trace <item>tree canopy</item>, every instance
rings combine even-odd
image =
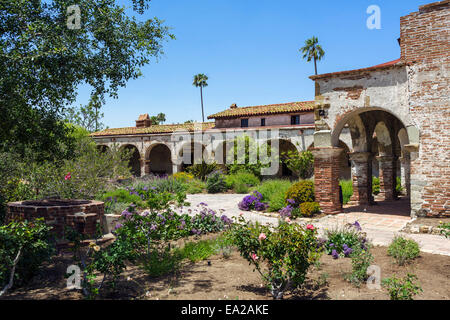
[[[116,98],[120,87],[124,87],[127,81],[141,76],[141,67],[149,63],[151,58],[157,58],[163,53],[162,46],[163,42],[174,37],[162,21],[157,18],[140,21],[133,15],[126,15],[126,8],[117,4],[115,0],[78,0],[75,11],[72,0],[2,0],[0,4],[0,110],[2,117],[0,128],[0,151],[15,151],[22,155],[28,147],[40,154],[43,159],[55,157],[62,152],[59,147],[67,137],[67,127],[62,120],[66,108],[75,101],[79,86],[85,84],[92,88],[92,94],[103,102],[106,95]],[[141,13],[148,8],[149,0],[134,0],[130,2],[136,12]],[[79,29],[70,24],[79,18]]]

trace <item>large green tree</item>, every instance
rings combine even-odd
[[[325,53],[321,46],[321,45],[318,44],[318,38],[314,36],[312,38],[308,39],[305,41],[305,45],[301,48],[298,50],[303,54],[303,58],[308,60],[306,61],[310,62],[312,60],[314,61],[315,73],[316,76],[317,74],[317,61],[319,61],[324,57]]]
[[[165,40],[174,37],[162,21],[156,18],[141,21],[133,14],[126,14],[126,8],[117,4],[114,0],[64,0],[1,0],[0,8],[0,151],[15,151],[22,155],[29,148],[43,159],[53,158],[62,152],[60,146],[66,142],[67,130],[63,120],[65,109],[75,101],[80,84],[92,87],[92,96],[96,96],[103,102],[106,95],[116,98],[120,87],[124,87],[128,80],[141,77],[141,68],[162,53],[162,45]],[[134,10],[141,13],[148,8],[149,0],[130,0]]]
[[[203,99],[202,88],[208,86],[207,79],[208,81],[208,77],[204,74],[197,74],[196,76],[195,74],[193,81],[193,85],[197,87],[200,87],[201,100],[202,116],[202,121],[205,122],[204,115]]]

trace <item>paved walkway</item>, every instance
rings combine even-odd
[[[450,256],[450,240],[440,235],[422,234],[408,234],[399,232],[410,220],[408,202],[405,198],[397,201],[387,202],[378,202],[377,205],[366,207],[346,207],[343,214],[328,216],[318,219],[298,219],[302,222],[310,222],[319,228],[319,232],[323,234],[326,228],[330,229],[334,228],[358,221],[373,244],[387,246],[396,235],[404,235],[417,241],[421,247],[421,251],[425,252]],[[248,212],[239,210],[237,205],[245,195],[243,194],[197,194],[187,196],[187,201],[191,203],[191,207],[185,207],[183,211],[186,212],[188,208],[195,209],[200,202],[207,203],[210,208],[217,211],[223,209],[225,214],[229,217],[237,216],[241,213],[248,220],[277,225],[278,218],[266,216],[256,212]]]

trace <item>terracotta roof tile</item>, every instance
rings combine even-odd
[[[245,116],[250,116],[267,115],[274,114],[295,112],[302,111],[314,111],[314,101],[304,101],[302,102],[296,102],[277,104],[244,107],[230,108],[224,111],[208,116],[208,119],[235,118]]]
[[[332,76],[349,74],[363,72],[370,72],[370,71],[382,69],[387,68],[394,66],[403,66],[404,62],[400,59],[398,59],[370,67],[358,69],[342,71],[335,72],[331,73],[327,73],[323,74],[310,76],[309,78],[313,80],[323,78],[327,78]]]
[[[107,129],[97,132],[90,134],[94,137],[105,136],[127,135],[144,134],[152,134],[171,133],[177,130],[185,130],[190,132],[194,131],[194,123],[189,123],[185,124],[172,124],[156,125],[152,125],[149,127],[135,127],[113,128]],[[215,124],[214,122],[206,122],[204,123],[196,123],[196,125],[202,125],[202,129],[205,130],[213,128]]]

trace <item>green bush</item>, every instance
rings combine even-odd
[[[403,188],[401,184],[401,178],[397,176],[396,179],[396,193],[399,194],[403,191]]]
[[[445,223],[441,221],[439,223],[439,227],[441,230],[440,229],[440,234],[444,235],[446,238],[450,238],[450,222],[447,222]]]
[[[278,211],[284,207],[286,203],[286,199],[285,194],[292,184],[289,180],[279,179],[274,179],[270,180],[265,180],[255,189],[263,196],[262,201],[268,203],[269,207],[268,206],[269,211],[275,212]]]
[[[274,228],[264,225],[247,221],[241,216],[238,223],[234,224],[230,231],[229,236],[233,243],[239,251],[242,257],[246,259],[261,275],[263,280],[269,288],[274,299],[281,299],[287,290],[294,290],[303,284],[310,265],[320,258],[321,251],[321,247],[317,238],[317,228],[309,229],[296,224],[283,223]]]
[[[157,251],[157,250],[151,252],[143,261],[143,269],[149,276],[154,277],[158,277],[162,276],[176,272],[180,269],[181,263],[183,258],[182,253],[179,249],[170,250],[167,246],[164,250]]]
[[[413,297],[423,291],[420,284],[416,283],[417,277],[418,276],[408,273],[405,277],[401,279],[394,276],[394,277],[383,279],[382,284],[387,290],[390,296],[390,300],[413,300]]]
[[[259,178],[252,173],[243,171],[237,172],[239,173],[229,175],[225,177],[225,181],[228,189],[234,189],[235,192],[240,193],[247,193],[248,191],[248,187],[253,187],[257,186],[260,182]],[[237,192],[236,189],[243,190],[244,190],[244,186],[247,186],[247,191],[241,192]]]
[[[282,160],[291,171],[298,177],[302,179],[306,179],[311,177],[314,172],[314,158],[313,154],[309,151],[303,151],[301,152],[295,151],[282,152]]]
[[[218,244],[216,238],[211,240],[202,240],[195,242],[187,242],[181,250],[183,259],[188,259],[192,262],[198,262],[206,259],[218,252]]]
[[[202,193],[206,188],[206,184],[202,181],[198,179],[193,179],[187,184],[187,188],[186,193],[191,194],[195,194]]]
[[[339,254],[343,254],[347,256],[349,252],[350,253],[360,248],[363,249],[367,249],[368,245],[366,236],[362,232],[359,223],[355,222],[354,224],[350,225],[346,225],[342,227],[336,227],[332,229],[326,231],[326,236],[327,240],[325,244],[325,249],[328,254],[333,254],[333,251],[337,252],[333,255]],[[339,258],[336,255],[335,258]],[[347,249],[350,248],[351,250]]]
[[[186,183],[191,182],[194,178],[195,177],[191,174],[186,172],[176,172],[178,173],[174,173],[172,177],[177,180],[183,182],[181,183]]]
[[[216,172],[212,174],[207,178],[206,187],[208,193],[218,193],[223,192],[227,190],[226,184],[223,176],[220,172]]]
[[[30,221],[14,221],[0,227],[0,288],[3,288],[9,281],[10,275],[14,261],[20,251],[19,259],[16,266],[14,278],[14,285],[20,286],[24,284],[34,276],[43,262],[48,261],[54,252],[54,247],[52,242],[50,233],[51,227],[46,225],[43,218]]]
[[[137,206],[140,207],[144,207],[144,203],[142,199],[139,195],[132,193],[134,191],[130,191],[125,189],[115,189],[117,190],[110,191],[103,194],[100,199],[101,201],[113,203],[122,203],[129,204],[133,203]]]
[[[300,204],[300,214],[305,217],[310,217],[314,215],[315,214],[320,212],[320,207],[318,203],[316,202],[304,202]]]
[[[168,177],[166,178],[156,178],[148,182],[147,185],[148,188],[153,188],[158,192],[163,192],[176,193],[185,192],[187,188],[187,185],[181,181],[176,179],[172,177]]]
[[[380,190],[380,182],[379,178],[373,176],[372,179],[372,193],[375,195],[379,194]]]
[[[353,184],[352,180],[342,180],[338,182],[342,189],[343,200],[343,204],[347,204],[353,194]]]
[[[314,182],[310,180],[303,180],[295,183],[287,190],[285,199],[290,199],[294,200],[295,204],[295,206],[299,206],[301,203],[306,202],[314,202],[315,198],[314,193]]]
[[[418,243],[411,239],[407,239],[399,236],[396,236],[391,243],[388,248],[388,255],[393,257],[398,265],[402,266],[419,256],[420,252]]]
[[[358,248],[351,253],[352,264],[352,272],[348,278],[351,283],[358,287],[365,281],[366,281],[368,277],[367,272],[368,267],[373,263],[373,257],[368,248],[364,249]]]
[[[202,163],[196,164],[194,164],[186,168],[186,172],[187,171],[192,174],[197,178],[202,180],[205,181],[208,175],[209,175],[213,172],[219,168],[215,162],[210,164],[205,162],[206,161],[202,161]]]

